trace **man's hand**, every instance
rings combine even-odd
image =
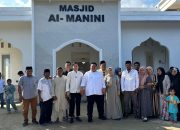
[[[161,96],[159,97],[164,98],[164,95],[162,94],[159,95]]]
[[[53,96],[53,100],[57,100],[57,97],[55,96]]]
[[[39,98],[39,101],[42,102],[43,102],[43,100],[40,96]]]
[[[70,92],[68,91],[69,92],[65,92],[65,97],[67,100],[70,96]]]
[[[135,91],[136,95],[139,91],[139,88],[136,88]]]
[[[140,89],[143,89],[144,87],[144,85],[139,86]]]
[[[22,95],[19,95],[19,100],[21,103],[24,99]]]
[[[82,97],[85,93],[85,90],[82,88],[81,87],[80,92],[80,93]]]
[[[102,93],[105,94],[106,92],[106,88],[102,88]]]
[[[117,95],[120,96],[120,91],[117,91]]]
[[[65,92],[67,93],[67,97],[70,97],[70,92],[68,91],[69,92]]]

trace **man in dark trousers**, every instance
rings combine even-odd
[[[121,85],[122,91],[124,95],[125,112],[124,115],[126,118],[130,112],[130,106],[132,102],[133,105],[133,112],[136,116],[137,110],[137,91],[136,91],[139,86],[139,76],[137,70],[133,69],[132,70],[132,66],[131,61],[126,61],[125,66],[126,64],[126,71],[125,69],[122,73],[121,80]]]
[[[87,97],[87,108],[88,122],[92,122],[93,112],[93,108],[94,102],[96,102],[99,116],[99,119],[104,120],[106,120],[106,117],[104,115],[104,98],[103,94],[105,94],[106,87],[105,84],[103,74],[102,72],[97,71],[97,65],[94,61],[90,66],[90,71],[86,72],[83,77],[81,84],[81,94],[83,95],[85,93]]]
[[[50,71],[49,69],[45,69],[44,72],[44,77],[39,80],[38,85],[38,89],[37,87],[38,91],[40,104],[40,116],[39,123],[42,124],[47,123],[51,123],[52,107],[53,103],[52,90],[52,79],[50,77]]]
[[[65,66],[65,72],[64,70],[63,75],[67,76],[70,71],[72,71],[71,66],[71,62],[70,61],[66,61]],[[67,109],[66,112],[66,117],[64,117],[62,118],[66,121],[68,121],[68,115],[69,117],[68,113],[69,113]],[[66,93],[66,98],[68,101],[69,103],[69,98]]]
[[[82,80],[83,74],[82,72],[78,71],[79,66],[77,65],[79,64],[75,63],[73,65],[73,71],[69,72],[67,76],[66,88],[66,92],[70,100],[69,101],[70,108],[69,109],[70,123],[73,123],[74,113],[75,105],[76,107],[76,120],[80,122],[83,121],[80,118],[80,105],[81,101],[80,86]]]

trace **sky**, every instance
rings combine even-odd
[[[121,3],[122,7],[134,7],[132,8],[141,7],[148,7],[146,8],[150,7],[154,7],[160,0],[121,0]],[[0,7],[31,7],[31,0],[0,0]]]

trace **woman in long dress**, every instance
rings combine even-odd
[[[152,80],[152,75],[151,70],[150,72],[148,67],[147,70],[147,75],[144,67],[140,67],[139,74],[139,79],[140,83],[139,88],[140,92],[139,90],[139,105],[140,113],[141,117],[144,122],[148,121],[148,117],[151,117],[152,115],[152,88],[151,84]]]
[[[160,97],[159,92],[158,93],[158,88],[156,87],[157,83],[156,75],[153,74],[153,68],[150,66],[149,65],[146,69],[148,76],[146,80],[148,87],[149,85],[152,89],[152,99],[153,113],[152,117],[156,117],[155,118],[159,117],[160,113],[160,99],[159,101]]]
[[[114,75],[111,67],[108,68],[108,73],[105,77],[106,87],[107,87],[106,98],[106,115],[107,119],[109,119],[120,120],[122,117],[122,111],[120,97],[119,98],[120,94],[120,90],[118,77],[115,75]]]
[[[176,95],[179,99],[180,97],[180,76],[179,69],[177,68],[172,68],[170,75],[169,75],[171,84],[170,87],[175,89],[176,93]],[[180,104],[178,104],[178,109],[179,113],[177,115],[177,120],[180,121]]]
[[[120,98],[122,111],[122,114],[124,114],[124,98],[121,87],[121,77],[122,73],[121,68],[119,68],[119,67],[115,69],[115,75],[118,77],[120,89]]]
[[[160,96],[160,115],[162,120],[168,120],[169,117],[167,109],[167,105],[166,98],[168,94],[168,91],[170,87],[170,81],[169,76],[165,74],[165,72],[164,68],[160,67],[157,69],[157,91],[159,92]]]

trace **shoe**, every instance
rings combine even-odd
[[[128,114],[124,113],[123,117],[126,118],[128,118]]]
[[[68,122],[68,117],[63,117],[63,121]]]
[[[10,112],[8,109],[7,114],[11,114],[11,110]]]
[[[54,124],[53,123],[52,121],[50,121],[46,123],[50,124]]]
[[[81,117],[76,117],[76,120],[80,122],[81,122],[83,121],[79,118]]]
[[[113,120],[118,120],[116,121],[121,120],[121,118],[117,118]]]
[[[37,124],[39,123],[35,120],[33,120],[32,122],[33,124]]]
[[[28,122],[24,122],[23,124],[23,128],[24,127],[28,126]]]
[[[144,117],[143,120],[143,122],[147,122],[148,121],[147,117]]]
[[[74,122],[73,118],[70,118],[70,119],[69,123],[73,123]]]
[[[92,118],[88,118],[88,122],[90,123],[93,122]]]
[[[57,120],[53,122],[56,124],[61,123],[59,122],[61,121]]]
[[[14,108],[14,112],[18,112],[18,111],[17,107],[15,110]]]
[[[104,116],[98,118],[101,120],[105,120],[108,119]]]

